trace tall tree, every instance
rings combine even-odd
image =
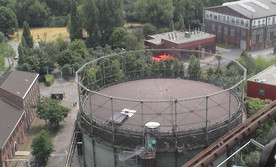
[[[39,118],[49,122],[50,126],[54,127],[58,126],[61,121],[64,120],[65,116],[66,118],[70,109],[67,108],[60,105],[58,100],[50,99],[46,97],[41,97],[43,98],[40,98],[37,104],[33,106],[33,107],[37,109],[36,112]]]
[[[173,5],[172,0],[137,0],[134,5],[135,7],[135,12],[137,19],[141,22],[149,22],[156,26],[156,27],[167,26],[168,26],[170,22],[173,18],[174,9]]]
[[[77,12],[77,1],[73,0],[70,0],[70,14],[68,28],[70,35],[70,40],[73,41],[76,39],[81,39],[83,38],[81,22],[80,23],[80,19]]]
[[[31,36],[30,27],[29,29],[29,24],[25,21],[24,20],[23,26],[23,30],[22,37],[24,37],[26,43],[28,48],[31,48],[29,49],[33,48],[34,44],[33,41],[33,37]]]
[[[175,30],[175,26],[173,20],[171,20],[170,25],[170,29],[171,31]]]
[[[9,65],[10,67],[10,64],[11,66],[10,61],[13,61],[13,57],[16,56],[16,53],[12,47],[12,46],[7,43],[2,42],[0,45],[0,52],[1,50],[0,54],[3,58],[7,58]]]
[[[39,166],[45,166],[50,155],[54,150],[54,147],[49,137],[49,132],[44,130],[42,130],[38,135],[33,138],[31,146],[32,150],[31,154],[35,157],[35,161],[38,162]]]
[[[188,73],[190,78],[193,79],[198,79],[200,76],[201,71],[200,68],[200,63],[199,59],[198,59],[193,55],[191,56],[190,57],[188,69]]]
[[[0,31],[4,33],[6,37],[7,36],[14,34],[14,33],[17,29],[18,25],[16,16],[12,10],[8,8],[1,6],[0,7]]]
[[[126,42],[127,32],[123,27],[119,27],[115,29],[112,33],[109,39],[109,45],[113,47],[111,48],[125,48],[126,46]]]
[[[84,1],[81,7],[81,16],[83,19],[83,27],[87,32],[89,36],[88,37],[88,46],[95,46],[97,43],[99,27],[99,11],[95,3],[95,0],[84,0]]]
[[[178,30],[183,31],[185,30],[185,26],[183,17],[184,16],[180,15],[178,23],[178,28],[177,26]]]

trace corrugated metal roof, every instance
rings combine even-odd
[[[16,125],[24,113],[24,111],[11,103],[2,98],[0,98],[0,146],[2,149],[4,145],[7,140],[14,129]]]
[[[269,16],[276,15],[276,5],[274,2],[273,4],[271,0],[243,0],[239,1],[232,2],[226,3],[225,3],[221,6],[227,6],[233,10],[247,17],[252,19],[265,17]]]
[[[15,70],[16,71],[12,71],[6,74],[2,74],[5,76],[1,77],[0,78],[0,88],[9,92],[19,97],[24,98],[24,97],[26,93],[32,85],[33,83],[37,78],[39,74]]]

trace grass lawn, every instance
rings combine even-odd
[[[32,140],[35,136],[39,134],[41,130],[46,129],[47,129],[45,125],[45,121],[38,118],[35,118],[31,125],[31,126],[27,135],[26,136],[25,141],[24,143],[19,145],[19,149],[17,150],[24,151],[31,151],[31,146]],[[53,142],[54,137],[56,136],[57,130],[51,130],[53,129],[49,130],[50,134],[50,137]]]
[[[56,39],[60,34],[65,40],[69,40],[69,34],[66,28],[67,27],[43,27],[41,28],[31,28],[30,30],[34,40],[35,41],[37,42],[41,40],[45,41],[49,41],[56,40]],[[18,29],[18,30],[13,36],[13,41],[19,43],[21,39],[22,33],[22,29]]]

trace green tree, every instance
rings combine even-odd
[[[254,74],[255,72],[255,65],[254,60],[251,55],[249,55],[244,51],[243,51],[240,56],[237,60],[237,61],[247,69],[247,74]]]
[[[267,105],[264,101],[258,98],[252,98],[254,99],[250,99],[245,101],[245,105],[247,110],[247,116],[248,118],[255,114],[257,112],[265,106]]]
[[[31,35],[29,26],[27,22],[25,21],[24,20],[23,26],[23,30],[22,37],[24,37],[26,43],[28,48],[33,48],[34,44],[33,41],[33,37]]]
[[[188,69],[188,73],[190,78],[193,79],[198,79],[200,77],[201,71],[200,67],[200,63],[199,59],[198,59],[194,56],[193,55],[191,56],[190,57]]]
[[[16,16],[12,10],[8,8],[1,6],[0,7],[0,31],[4,33],[7,37],[10,35],[14,34],[14,33],[17,29],[18,25]]]
[[[175,28],[173,20],[171,20],[170,25],[170,29],[171,31],[175,30]]]
[[[66,41],[65,41],[61,35],[60,34],[56,40],[57,44],[59,48],[60,53],[61,52],[66,49],[67,49],[68,45]]]
[[[3,57],[1,55],[0,58],[0,71],[3,71],[5,68],[5,62]]]
[[[45,97],[43,97],[38,100],[37,104],[33,106],[33,107],[37,109],[36,111],[38,118],[45,120],[45,122],[49,122],[49,124],[51,127],[55,127],[59,125],[60,122],[64,120],[67,116],[70,109],[62,106],[60,105],[59,101]]]
[[[260,55],[259,54],[255,60],[254,59],[255,69],[255,73],[258,73],[262,71],[270,66],[274,64],[274,61],[265,59],[265,58]]]
[[[151,23],[157,27],[166,26],[168,26],[173,18],[174,9],[173,5],[172,0],[137,0],[134,5],[135,9],[136,18],[141,22],[144,22]]]
[[[122,27],[117,27],[112,33],[109,39],[109,45],[113,47],[111,48],[126,48],[126,43],[127,31]]]
[[[249,167],[254,167],[258,166],[259,161],[260,157],[261,152],[260,154],[260,152],[256,150],[257,151],[251,152],[250,153],[247,157],[246,155],[245,162],[245,164]]]
[[[80,13],[82,18],[83,28],[87,31],[88,35],[88,46],[95,46],[97,43],[99,27],[99,11],[96,5],[95,0],[84,0],[83,4],[82,4]]]
[[[184,31],[185,29],[184,20],[182,15],[180,15],[177,25],[177,29],[180,31]]]
[[[82,59],[81,55],[78,54],[71,50],[67,49],[67,50],[62,51],[59,56],[58,58],[58,62],[59,66],[63,67],[66,64],[74,65],[72,64],[79,62],[81,63],[83,59]]]
[[[0,30],[0,43],[5,42],[9,41],[8,40],[2,32]]]
[[[143,32],[146,38],[148,35],[152,35],[156,33],[156,31],[157,31],[155,26],[149,23],[148,23],[144,25],[143,28]]]
[[[49,137],[49,132],[45,130],[42,130],[38,135],[33,138],[31,146],[32,150],[32,152],[31,152],[35,159],[35,161],[39,163],[39,166],[45,166],[47,163],[47,161],[51,153],[54,152],[54,147]]]
[[[70,39],[72,43],[75,39],[82,39],[83,37],[80,19],[77,12],[77,1],[73,0],[70,0],[70,15],[69,19],[68,28],[70,36]]]
[[[88,52],[86,49],[86,45],[85,44],[82,40],[77,39],[69,44],[69,49],[73,51],[77,54],[81,56],[83,59],[87,57],[89,53]]]
[[[142,43],[144,42],[139,41],[137,37],[130,33],[127,33],[126,40],[126,50],[130,51],[133,50],[140,50],[145,48],[144,44]]]
[[[9,66],[11,65],[10,61],[13,61],[13,57],[16,56],[16,53],[12,47],[12,46],[7,43],[2,42],[0,45],[0,52],[1,50],[0,54],[3,58],[7,58],[9,65]]]

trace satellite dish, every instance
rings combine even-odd
[[[156,122],[148,122],[144,125],[148,128],[153,129],[160,127],[160,123]]]

